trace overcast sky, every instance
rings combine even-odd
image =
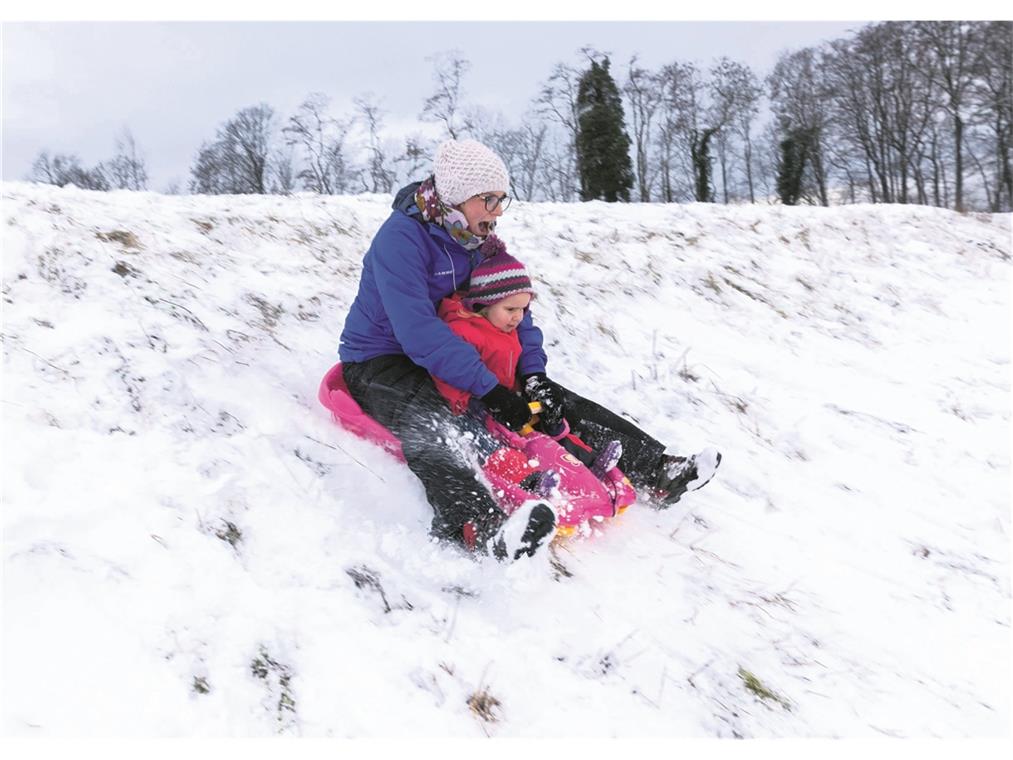
[[[261,102],[271,104],[282,117],[291,114],[308,93],[320,90],[333,98],[334,112],[351,111],[351,98],[370,91],[382,97],[389,126],[403,132],[417,124],[423,101],[432,92],[432,74],[426,56],[457,48],[473,64],[464,81],[465,101],[500,111],[518,120],[557,61],[581,62],[577,51],[585,44],[610,53],[618,80],[632,54],[639,54],[641,65],[653,69],[679,58],[707,65],[722,55],[745,62],[763,76],[781,52],[841,36],[864,22],[666,22],[332,22],[91,22],[3,23],[3,179],[24,179],[40,150],[78,154],[87,167],[113,155],[115,134],[128,126],[147,159],[151,190],[163,190],[172,179],[186,186],[190,164],[202,141],[212,138],[217,127],[241,108]]]

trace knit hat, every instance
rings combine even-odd
[[[474,311],[477,306],[490,306],[510,296],[521,293],[528,293],[535,297],[531,281],[523,264],[507,253],[503,245],[499,251],[476,266],[472,273],[469,285],[461,300],[466,309]]]
[[[441,199],[450,206],[455,206],[480,193],[492,191],[507,191],[509,187],[509,174],[504,162],[489,148],[474,139],[444,141],[437,149],[434,165],[436,189]]]

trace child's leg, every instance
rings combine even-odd
[[[557,439],[557,442],[572,456],[586,466],[590,467],[595,460],[596,455],[594,450],[573,433],[569,433]]]
[[[613,440],[619,440],[623,453],[617,465],[638,490],[644,489],[658,499],[660,507],[676,503],[684,492],[702,487],[713,477],[721,459],[720,453],[710,448],[692,456],[684,457],[666,453],[664,445],[641,430],[636,425],[594,402],[562,387],[565,399],[565,417],[569,420],[574,433],[595,450],[602,451]]]
[[[590,469],[594,475],[600,479],[609,471],[617,466],[622,456],[622,443],[617,439],[613,439],[597,450],[593,449],[572,432],[567,432],[566,434],[556,438],[557,442],[572,456]]]
[[[565,415],[574,433],[595,451],[601,451],[613,440],[618,440],[622,447],[622,456],[617,465],[637,487],[653,485],[662,462],[665,446],[632,423],[598,404],[563,388],[565,396]]]

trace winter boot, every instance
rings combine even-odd
[[[603,479],[606,473],[616,467],[622,455],[622,446],[620,440],[611,440],[604,446],[590,466],[592,473],[599,479]]]
[[[525,555],[534,556],[540,547],[549,543],[555,534],[557,526],[557,516],[553,507],[548,502],[531,500],[525,502],[508,517],[490,543],[489,547],[493,555],[499,560],[515,561]]]
[[[688,458],[669,454],[663,454],[653,486],[654,495],[660,508],[666,508],[678,502],[684,493],[701,488],[712,479],[722,459],[720,452],[713,448],[708,448]]]

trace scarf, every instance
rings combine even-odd
[[[475,250],[484,244],[487,240],[496,238],[492,233],[485,237],[478,236],[467,229],[468,225],[467,219],[461,211],[445,204],[436,192],[434,176],[431,176],[422,182],[415,195],[415,202],[425,221],[438,224],[444,227],[454,240],[467,250]],[[495,221],[489,226],[495,229]]]

